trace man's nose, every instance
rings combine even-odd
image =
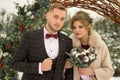
[[[62,23],[61,22],[60,18],[59,20],[58,18],[56,22],[58,23],[56,24],[58,24]]]

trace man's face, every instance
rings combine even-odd
[[[59,8],[55,8],[54,10],[47,12],[46,16],[47,22],[46,29],[49,31],[47,32],[54,33],[58,31],[63,27],[66,17],[66,11],[58,9]]]

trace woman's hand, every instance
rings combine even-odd
[[[65,63],[65,64],[64,68],[67,69],[72,68],[72,66],[70,62],[69,63],[69,59],[67,59]]]
[[[80,75],[94,75],[94,72],[92,68],[78,68]]]

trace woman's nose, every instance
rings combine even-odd
[[[79,32],[79,29],[77,28],[74,30],[77,32]]]

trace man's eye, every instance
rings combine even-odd
[[[64,21],[65,19],[66,18],[61,18],[61,21]]]

